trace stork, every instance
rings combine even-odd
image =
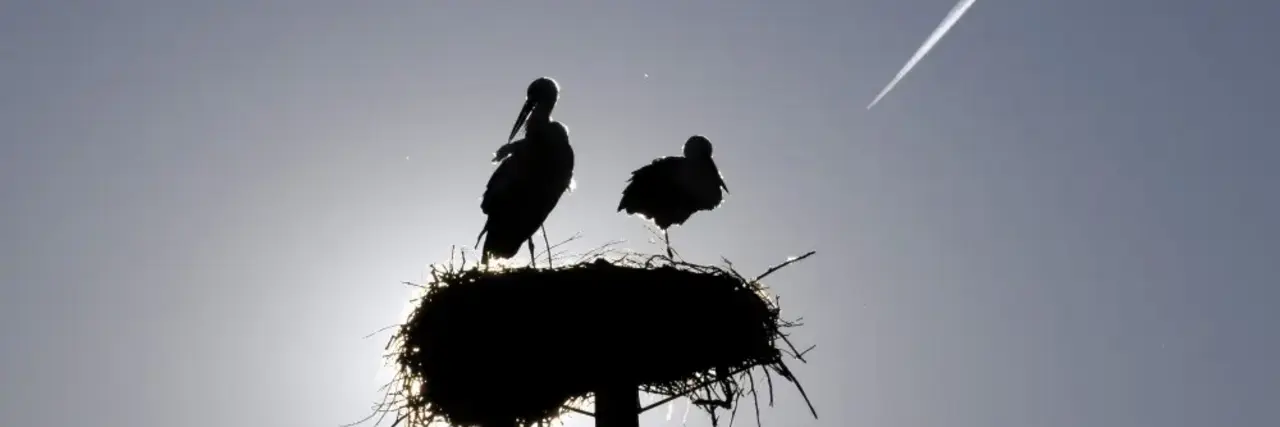
[[[712,144],[705,136],[693,135],[683,145],[683,157],[669,156],[656,159],[649,164],[634,171],[622,193],[622,197],[617,209],[628,214],[637,214],[652,221],[662,230],[668,256],[673,257],[668,231],[671,226],[682,224],[698,211],[710,211],[719,206],[723,200],[721,189],[728,194],[728,189],[712,157]]]
[[[477,239],[476,246],[484,239],[481,262],[487,264],[489,257],[510,258],[519,252],[522,243],[527,242],[531,258],[535,257],[533,237],[573,181],[574,155],[569,139],[567,127],[550,116],[559,96],[559,85],[550,78],[540,77],[528,86],[526,101],[513,127],[507,143],[498,149],[492,161],[500,163],[488,181],[481,203],[482,212],[487,215],[487,220]],[[523,125],[525,132],[523,139],[512,141]]]

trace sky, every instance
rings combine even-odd
[[[700,213],[671,233],[673,244],[690,262],[715,263],[723,256],[750,273],[812,249],[818,254],[771,277],[786,316],[806,319],[794,340],[818,346],[796,370],[820,415],[815,421],[793,389],[780,388],[777,406],[761,413],[765,426],[999,427],[1280,426],[1280,212],[1278,131],[1280,51],[1263,46],[1279,36],[1280,4],[1260,1],[980,0],[925,59],[871,111],[864,108],[952,7],[954,0],[768,1],[308,1],[0,0],[0,426],[336,426],[363,418],[376,398],[385,335],[363,336],[398,321],[425,265],[447,260],[453,246],[470,246],[484,221],[477,200],[532,79],[551,75],[563,89],[554,117],[568,125],[577,156],[576,192],[562,199],[545,226],[554,242],[582,233],[569,248],[580,251],[620,238],[635,250],[660,251],[641,221],[614,211],[629,172],[659,156],[678,154],[688,135],[707,135],[732,193],[718,210]],[[643,426],[679,426],[682,402],[670,421],[662,409],[644,415]],[[692,413],[687,425],[708,426],[707,417]]]

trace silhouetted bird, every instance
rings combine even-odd
[[[673,255],[667,230],[672,226],[682,224],[698,211],[715,209],[723,200],[721,189],[728,194],[728,189],[712,157],[712,145],[708,139],[700,135],[694,135],[687,140],[683,148],[683,157],[662,157],[633,172],[623,193],[617,211],[625,210],[627,214],[637,214],[654,222],[662,230],[669,257]]]
[[[512,129],[508,142],[495,153],[494,162],[501,162],[487,183],[480,207],[488,219],[477,238],[477,247],[483,237],[482,263],[487,263],[490,255],[500,258],[511,258],[519,251],[522,243],[527,242],[531,258],[535,256],[532,238],[554,208],[564,192],[571,185],[574,165],[574,155],[569,139],[567,126],[551,120],[550,114],[558,99],[559,85],[550,78],[542,77],[531,83],[527,90],[527,99]],[[511,142],[523,125],[526,133],[523,139]]]

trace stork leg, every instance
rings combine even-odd
[[[536,268],[536,256],[534,244],[532,236],[527,241],[528,245],[528,249],[530,254],[531,260],[530,267]]]
[[[552,249],[549,242],[549,238],[545,230],[545,225],[541,226],[542,233],[544,237],[544,243],[548,253],[547,255],[548,259],[548,268],[553,267]]]
[[[670,242],[668,231],[667,229],[663,229],[664,240],[666,245],[667,254],[669,258],[674,259],[674,254]]]
[[[486,227],[481,231],[477,237],[477,240],[474,247],[480,250],[481,254],[481,265],[487,267],[488,263],[488,257],[489,253],[484,247],[480,246],[480,242],[483,237],[487,232],[487,223]]]

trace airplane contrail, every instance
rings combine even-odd
[[[870,109],[884,97],[937,43],[958,21],[969,8],[974,4],[977,0],[962,0],[950,11],[939,25],[929,36],[921,46],[912,56],[892,80],[882,90],[866,108]]]

